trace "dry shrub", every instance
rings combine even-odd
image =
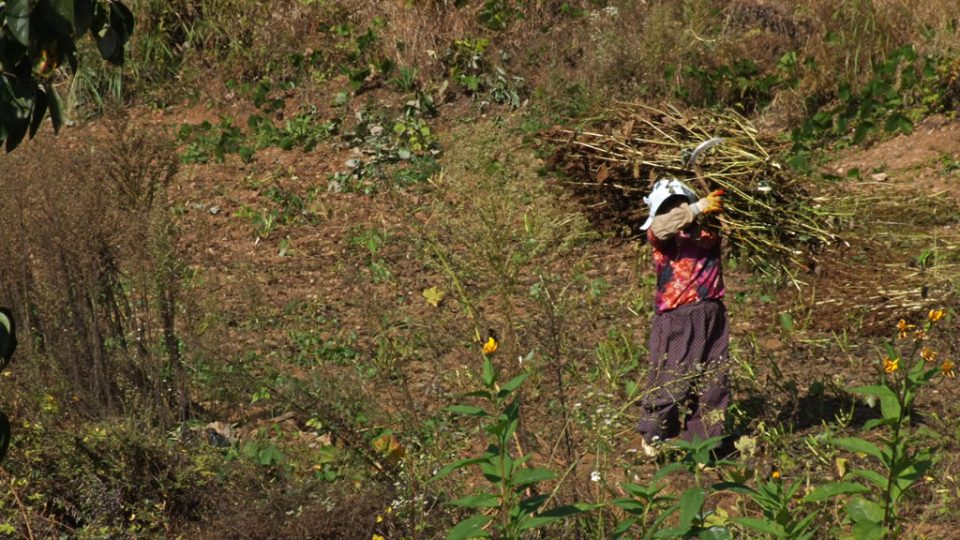
[[[263,77],[290,78],[300,69],[291,58],[299,56],[321,71],[332,73],[343,59],[342,52],[337,49],[337,38],[330,30],[331,25],[349,16],[338,2],[304,2],[296,0],[265,2],[241,0],[130,0],[137,19],[137,28],[131,40],[129,60],[123,70],[123,95],[143,99],[147,96],[162,103],[177,102],[185,93],[194,94],[198,91],[219,92],[218,84],[228,81],[252,81]],[[90,65],[81,69],[94,69],[93,80],[114,74]]]
[[[233,485],[221,493],[209,492],[211,509],[210,516],[199,529],[188,533],[189,537],[205,540],[278,539],[315,539],[320,540],[369,539],[376,532],[386,534],[397,529],[384,510],[390,506],[392,498],[389,490],[373,484],[356,493],[326,485],[321,491],[328,493],[321,500],[306,492],[285,492],[256,482],[244,485]],[[378,524],[375,518],[379,515],[387,518]]]
[[[790,2],[795,18],[802,20],[811,28],[808,39],[803,43],[803,56],[815,62],[805,73],[800,89],[805,95],[832,95],[839,80],[849,82],[856,88],[868,80],[873,72],[873,64],[884,59],[887,53],[899,47],[913,44],[921,54],[938,55],[956,54],[960,45],[956,31],[956,13],[960,13],[960,3],[956,0],[930,0],[923,2],[909,2],[902,0],[869,1],[865,0],[817,1]]]
[[[91,414],[143,411],[146,417],[167,424],[186,415],[189,397],[174,326],[180,268],[174,245],[176,236],[166,204],[166,188],[178,167],[172,143],[159,133],[130,128],[124,119],[107,124],[116,137],[111,143],[92,148],[45,136],[17,153],[1,158],[9,180],[0,196],[0,225],[10,233],[0,249],[8,270],[0,278],[5,294],[2,302],[11,304],[27,335],[20,355],[46,359],[69,384],[75,399]]]

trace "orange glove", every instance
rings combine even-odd
[[[722,197],[725,191],[721,189],[717,189],[705,197],[700,199],[697,204],[702,214],[711,214],[723,211],[723,202]]]

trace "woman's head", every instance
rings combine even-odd
[[[648,205],[650,212],[649,216],[645,223],[641,226],[641,230],[647,230],[652,224],[653,217],[674,208],[682,202],[696,202],[697,198],[695,193],[681,181],[671,178],[659,180],[655,183],[651,192],[647,197],[644,197],[644,202]],[[671,206],[665,206],[666,202],[670,202]]]

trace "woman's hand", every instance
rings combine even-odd
[[[725,191],[721,189],[717,189],[705,197],[700,199],[697,204],[699,207],[702,214],[711,214],[723,211],[723,202],[722,197]]]

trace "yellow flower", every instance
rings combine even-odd
[[[923,330],[917,330],[914,335],[915,340],[917,341],[921,341],[926,339],[927,337],[927,333]]]
[[[498,341],[493,337],[491,335],[483,346],[483,355],[491,355],[497,350],[498,346]]]
[[[781,478],[781,472],[778,470],[774,470],[771,474],[772,479],[775,480],[780,480]]]
[[[381,523],[383,522],[383,518],[381,515],[377,515],[376,518],[376,523]]]
[[[371,540],[386,540],[386,538],[384,536],[374,533],[372,536]]]
[[[945,376],[951,378],[956,378],[955,366],[955,362],[949,360],[945,360],[940,368]]]
[[[936,322],[942,319],[945,315],[945,311],[941,309],[939,310],[930,310],[928,317],[931,322]]]
[[[920,350],[920,356],[926,361],[934,361],[939,353],[925,346]]]
[[[896,372],[899,368],[899,358],[895,359],[885,358],[883,362],[883,367],[885,372],[889,374]]]
[[[915,325],[908,324],[903,318],[897,323],[897,328],[899,332],[899,338],[904,340],[907,336],[909,330],[915,328]]]

